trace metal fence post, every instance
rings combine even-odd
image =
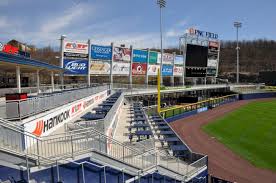
[[[73,138],[71,134],[71,140],[70,138],[71,142],[71,153],[73,160],[74,158],[74,153],[73,142]]]
[[[57,174],[58,182],[60,182],[60,175],[58,162],[56,159],[56,164]]]
[[[30,181],[30,177],[29,164],[27,154],[26,157],[26,161],[27,175],[27,181],[29,182]]]
[[[86,182],[85,179],[84,164],[82,164],[82,170],[83,182],[84,183]]]
[[[37,137],[36,141],[37,145],[37,151],[38,161],[37,162],[39,167],[40,163],[40,157],[39,144],[39,139]]]

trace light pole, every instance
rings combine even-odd
[[[161,77],[160,83],[162,87],[163,84],[162,70],[163,64],[163,42],[162,27],[162,8],[165,8],[166,4],[166,0],[157,0],[157,3],[160,7],[160,33],[161,43],[160,41],[161,47],[161,56],[160,71],[160,79]]]
[[[64,51],[64,40],[66,37],[66,35],[61,35],[60,42],[60,67],[62,68],[64,67],[63,63]],[[62,73],[64,72],[60,73],[60,77],[61,87],[63,90],[64,86],[64,73]]]
[[[242,23],[240,22],[234,22],[234,27],[236,27],[236,41],[237,47],[236,45],[237,57],[237,69],[236,82],[238,85],[239,81],[239,48],[240,50],[239,46],[239,42],[238,33],[239,28],[243,27],[242,26]]]

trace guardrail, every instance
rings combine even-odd
[[[231,94],[233,95],[229,95],[221,97],[214,98],[202,101],[199,102],[186,105],[175,107],[169,109],[161,110],[161,116],[163,116],[163,118],[167,118],[171,117],[188,112],[195,110],[199,110],[202,108],[207,107],[215,107],[226,102],[229,102],[238,100],[238,98],[239,94]]]
[[[0,117],[4,117],[8,119],[20,119],[46,111],[75,101],[92,95],[109,89],[109,85],[103,85],[105,86],[101,86],[86,88],[70,90],[65,91],[41,95],[36,96],[28,98],[25,100],[12,100],[6,101],[6,104],[4,104],[0,105],[2,110],[1,111],[2,116]],[[5,113],[3,113],[3,109],[4,110],[8,111]],[[4,102],[3,100],[2,103]]]

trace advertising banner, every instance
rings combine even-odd
[[[182,55],[176,55],[175,58],[174,64],[177,65],[183,65],[184,64],[184,60]]]
[[[173,76],[173,66],[171,65],[163,65],[162,68],[162,76]]]
[[[163,53],[163,64],[168,64],[169,65],[173,64],[174,58],[173,54]],[[161,53],[158,53],[158,58],[157,63],[161,63]]]
[[[133,62],[146,63],[147,63],[148,59],[148,51],[144,50],[133,50]]]
[[[174,66],[174,68],[173,75],[176,76],[182,76],[183,74],[183,67]]]
[[[88,60],[74,59],[64,59],[63,64],[64,68],[68,70],[63,74],[74,75],[87,75],[88,73]]]
[[[157,76],[158,72],[158,69],[160,69],[160,65],[148,65],[148,75],[151,76]]]
[[[147,69],[147,64],[141,63],[133,63],[132,66],[132,74],[135,75],[146,75]]]
[[[110,64],[107,62],[91,62],[90,70],[90,74],[99,75],[109,75],[110,73]]]
[[[115,47],[114,49],[113,58],[114,61],[125,61],[130,62],[131,56],[131,50],[128,48]]]
[[[158,56],[158,52],[150,51],[149,65],[150,64],[156,64],[157,62]]]
[[[218,61],[216,60],[208,59],[207,67],[213,67],[217,68],[217,65]]]
[[[92,59],[107,60],[111,60],[112,58],[112,47],[110,46],[104,46],[92,45],[91,48],[91,57]]]
[[[64,52],[64,57],[67,58],[75,58],[84,59],[88,59],[88,54],[76,53]]]
[[[112,74],[115,75],[129,75],[130,69],[130,63],[114,62],[113,61]]]
[[[88,54],[88,45],[87,43],[75,42],[68,41],[64,41],[64,52],[75,53]]]

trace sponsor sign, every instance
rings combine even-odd
[[[114,62],[113,61],[112,74],[115,75],[129,75],[130,69],[130,63]]]
[[[183,74],[183,67],[174,66],[173,75],[176,76],[182,76]]]
[[[184,64],[184,60],[182,55],[176,55],[175,57],[174,64],[177,65],[183,65]]]
[[[157,76],[158,72],[158,69],[160,69],[160,65],[148,65],[148,75],[151,76]]]
[[[214,76],[212,77],[217,76],[217,68],[213,67],[208,67],[207,70],[207,76]]]
[[[65,52],[64,53],[64,57],[67,58],[77,58],[84,59],[88,59],[88,54],[77,53]]]
[[[216,60],[208,59],[207,67],[213,67],[217,68],[217,65],[218,61]]]
[[[64,68],[68,70],[64,72],[66,73],[64,74],[73,75],[84,75],[88,74],[88,60],[72,59],[74,60],[70,59],[64,59],[63,64]]]
[[[96,94],[81,100],[70,105],[64,106],[66,107],[61,107],[53,112],[48,114],[43,117],[33,121],[27,122],[24,125],[26,131],[33,134],[34,135],[40,137],[46,136],[53,132],[55,130],[71,120],[86,109],[87,108],[97,104],[98,103],[104,98],[107,96],[107,91],[103,91],[103,92]],[[28,143],[27,141],[27,145],[28,147]],[[28,139],[25,140],[28,141]]]
[[[174,59],[174,55],[173,54],[163,53],[163,64],[168,64],[169,65],[173,64]],[[157,63],[161,63],[161,53],[158,53],[158,58]]]
[[[147,69],[147,64],[141,63],[133,63],[132,66],[132,74],[135,75],[146,75]]]
[[[209,41],[209,48],[214,48],[218,49],[219,47],[219,42],[217,41]]]
[[[87,54],[88,54],[88,45],[87,43],[75,42],[68,41],[64,41],[64,52],[76,53]]]
[[[112,47],[110,46],[106,46],[92,45],[91,48],[91,57],[92,59],[107,60],[111,60],[112,58]]]
[[[156,64],[158,59],[158,52],[150,51],[150,55],[149,53],[150,57],[149,60],[149,64]]]
[[[163,65],[162,68],[162,76],[173,76],[173,66],[171,65]]]
[[[110,73],[110,63],[106,62],[91,62],[90,70],[90,74],[103,75],[109,75]]]
[[[204,37],[212,39],[218,39],[218,34],[204,31],[198,30],[193,28],[189,28],[187,32],[189,33],[187,34],[199,36],[202,37]]]
[[[142,50],[133,50],[133,62],[146,63],[147,63],[148,59],[148,51]]]
[[[128,48],[114,47],[113,60],[116,61],[125,61],[130,62],[131,56],[131,50]]]

